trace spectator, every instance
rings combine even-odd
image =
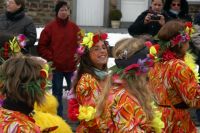
[[[157,46],[157,52],[153,52],[155,53],[151,55],[157,55],[154,59],[158,59],[149,73],[149,82],[150,88],[153,93],[154,98],[157,105],[158,105],[159,109],[162,113],[162,119],[165,123],[165,127],[164,132],[170,132],[177,133],[183,132],[187,133],[189,132],[194,133],[198,132],[192,120],[188,111],[189,108],[200,108],[200,95],[197,74],[195,71],[195,65],[192,57],[188,58],[188,54],[186,54],[187,49],[189,48],[190,34],[191,29],[190,25],[186,24],[186,27],[181,21],[173,20],[168,22],[162,27],[158,33],[158,35],[160,50]]]
[[[166,0],[165,4],[164,5],[164,9],[167,13],[170,18],[173,19],[180,19],[186,21],[192,21],[192,19],[189,15],[188,12],[189,8],[187,0]]]
[[[133,36],[138,35],[148,34],[153,36],[156,35],[159,30],[165,23],[168,19],[168,17],[166,13],[162,10],[164,2],[164,0],[152,0],[151,7],[147,10],[140,14],[135,21],[128,29],[129,34]]]
[[[63,88],[63,78],[65,78],[67,83],[67,90],[69,90],[71,85],[71,78],[73,74],[74,70],[76,70],[76,63],[74,59],[74,55],[78,46],[79,36],[77,35],[81,32],[79,28],[76,24],[69,20],[70,10],[68,5],[67,2],[63,1],[58,1],[55,8],[56,16],[56,17],[53,21],[46,25],[42,32],[41,33],[37,49],[40,56],[41,56],[45,59],[53,62],[53,67],[55,67],[55,69],[53,72],[53,77],[52,81],[53,85],[52,90],[53,90],[53,94],[58,100],[59,104],[58,111],[58,115],[63,116],[63,106],[62,102]]]
[[[44,90],[45,90],[47,86],[42,86],[48,82],[47,78],[42,75],[41,76],[41,71],[45,72],[40,61],[36,60],[35,58],[23,56],[16,56],[10,58],[3,63],[0,68],[0,81],[1,85],[0,92],[1,93],[6,96],[6,97],[1,108],[0,109],[0,132],[8,133],[9,132],[16,133],[20,132],[21,133],[39,133],[40,131],[39,127],[36,126],[30,114],[33,110],[35,102],[40,105],[44,99]],[[46,70],[45,73],[49,73]]]
[[[194,24],[196,24],[200,26],[200,12],[198,13],[197,14],[194,19]]]
[[[5,13],[0,15],[0,39],[9,37],[16,36],[20,34],[24,34],[27,38],[27,44],[23,50],[21,51],[24,53],[28,53],[30,48],[33,46],[36,40],[36,28],[31,18],[26,15],[25,14],[25,0],[6,0],[6,11]],[[1,39],[0,41],[2,42]]]

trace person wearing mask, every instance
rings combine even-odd
[[[165,5],[164,3],[164,8],[163,8],[166,12],[170,18],[171,19],[180,19],[186,21],[192,21],[192,19],[189,15],[188,13],[189,9],[188,3],[187,0],[166,0]]]
[[[18,36],[16,35],[22,34],[26,36],[27,40],[26,46],[23,48],[22,52],[26,54],[29,53],[29,49],[33,46],[36,41],[37,34],[36,33],[36,28],[31,18],[25,14],[25,0],[6,0],[6,9],[5,13],[1,14],[0,17],[0,42],[3,43],[4,38]]]
[[[166,22],[169,19],[166,13],[164,12],[163,11],[164,0],[152,0],[151,5],[149,9],[141,13],[137,18],[133,24],[132,23],[128,29],[129,34],[132,36],[143,35],[147,34],[152,36],[156,35],[159,30]]]
[[[63,1],[58,1],[55,7],[56,16],[54,20],[47,24],[41,33],[38,44],[37,50],[39,55],[48,61],[51,61],[55,70],[53,70],[52,88],[53,94],[58,100],[59,104],[58,111],[58,115],[62,117],[63,117],[63,106],[62,102],[63,88],[63,80],[65,77],[67,84],[67,88],[69,91],[71,84],[71,78],[73,74],[73,73],[76,69],[76,63],[74,57],[74,55],[79,45],[80,30],[78,26],[73,22],[69,19],[70,11],[70,9],[67,2]]]

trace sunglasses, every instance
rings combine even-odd
[[[180,7],[180,4],[178,4],[172,3],[172,6],[175,6]]]

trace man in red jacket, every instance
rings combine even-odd
[[[71,78],[76,68],[76,63],[74,59],[74,55],[78,46],[78,43],[79,39],[78,34],[80,30],[78,26],[74,23],[69,20],[70,10],[68,5],[67,2],[63,1],[58,1],[55,7],[56,16],[55,19],[45,26],[44,30],[41,33],[37,49],[40,56],[41,56],[47,60],[53,62],[53,66],[55,69],[53,72],[53,77],[52,81],[53,87],[52,86],[53,94],[57,97],[59,104],[58,111],[58,115],[62,116],[63,108],[62,102],[63,88],[63,78],[65,78],[67,82],[67,89],[70,89],[71,82]]]

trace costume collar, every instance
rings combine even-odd
[[[104,80],[108,74],[108,72],[104,70],[96,69],[98,68],[93,68],[94,72],[100,79],[100,80]]]
[[[6,109],[20,112],[26,115],[28,115],[33,111],[33,107],[30,107],[25,103],[21,101],[17,101],[13,99],[9,98],[6,98],[3,103],[2,107]]]

